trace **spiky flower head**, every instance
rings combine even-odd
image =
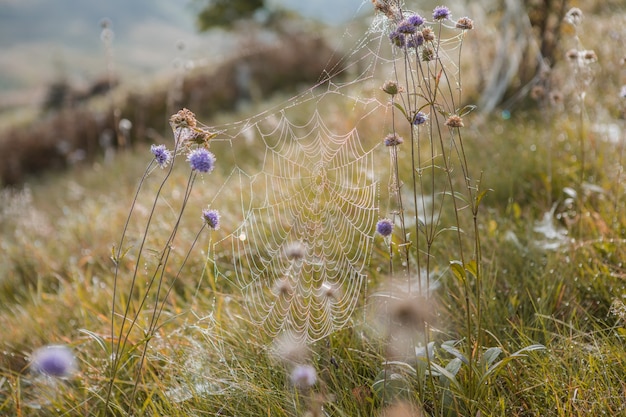
[[[310,365],[298,365],[292,370],[290,378],[293,385],[299,388],[306,389],[311,387],[315,384],[317,380],[317,376],[315,368]]]
[[[472,20],[468,17],[462,17],[457,20],[456,24],[456,28],[463,30],[469,30],[473,29],[474,25]]]
[[[435,52],[433,48],[431,47],[425,47],[422,51],[421,53],[421,57],[422,61],[427,62],[431,61],[435,59]]]
[[[421,111],[418,111],[414,116],[412,122],[413,125],[420,125],[425,123],[428,119],[428,115]]]
[[[376,230],[381,236],[386,237],[392,234],[393,230],[393,222],[389,219],[383,219],[379,220],[376,226]]]
[[[34,371],[39,373],[58,378],[66,378],[71,376],[77,371],[77,366],[75,357],[71,349],[63,345],[48,345],[34,351],[31,357],[31,366]]]
[[[389,80],[385,82],[381,88],[384,92],[392,96],[397,94],[402,91],[402,87],[398,85],[399,84],[395,81]]]
[[[417,31],[415,34],[411,35],[407,41],[407,47],[410,48],[417,48],[422,45],[423,45],[424,41],[424,37],[421,31]]]
[[[398,146],[404,142],[404,139],[396,133],[395,132],[389,134],[384,138],[383,142],[385,146],[390,147]]]
[[[183,108],[175,114],[171,116],[169,121],[172,128],[175,132],[178,128],[195,128],[197,123],[196,121],[195,114],[189,110],[185,108]]]
[[[446,120],[445,125],[446,125],[452,128],[457,128],[464,127],[464,125],[461,117],[457,115],[452,115]]]
[[[189,153],[187,159],[192,169],[199,172],[206,173],[211,172],[214,168],[215,163],[216,159],[213,153],[203,148],[199,148],[194,150]]]
[[[412,34],[416,32],[416,26],[411,23],[407,20],[405,19],[398,23],[396,30],[399,33],[403,34],[408,35]]]
[[[420,26],[424,23],[424,19],[419,15],[417,14],[413,14],[406,19],[408,23],[409,23],[416,27]]]
[[[154,156],[155,160],[160,167],[164,168],[171,162],[172,158],[172,153],[163,145],[156,145],[152,144],[151,147],[151,151]]]
[[[437,6],[433,11],[433,19],[439,21],[443,20],[447,20],[450,18],[451,14],[450,10],[445,6]]]
[[[220,215],[218,210],[212,209],[203,209],[202,212],[202,218],[205,224],[209,227],[215,230],[218,230],[220,225]]]
[[[421,30],[423,38],[424,36],[424,41],[430,42],[435,40],[435,35],[431,27],[426,27]]]
[[[394,31],[389,34],[389,38],[393,45],[394,45],[400,48],[404,47],[406,44],[406,40],[405,35],[397,31]]]

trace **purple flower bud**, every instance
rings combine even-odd
[[[219,229],[220,219],[220,215],[218,211],[216,210],[210,209],[206,209],[202,211],[202,217],[206,225],[215,230]]]
[[[74,354],[68,347],[61,345],[50,345],[38,349],[31,355],[31,366],[34,371],[54,377],[62,378],[71,376],[76,370],[76,360]]]
[[[408,22],[414,26],[417,27],[423,24],[424,23],[424,19],[419,15],[415,14],[416,15],[412,15],[407,18],[407,22]]]
[[[382,219],[377,223],[376,227],[376,231],[381,235],[384,237],[390,236],[393,230],[393,224],[391,220],[387,219]]]
[[[172,155],[170,151],[166,149],[165,145],[151,145],[151,151],[154,156],[157,163],[161,168],[165,168],[172,160]]]
[[[446,20],[450,18],[451,14],[450,10],[445,6],[436,6],[433,12],[433,19],[437,20],[438,21],[442,20]]]
[[[312,366],[308,365],[297,365],[293,370],[291,374],[291,381],[294,386],[301,388],[308,388],[312,386],[316,383],[317,379],[316,371]]]
[[[414,125],[419,125],[423,124],[428,120],[428,116],[424,113],[420,111],[418,112],[417,112],[413,118],[412,123]]]
[[[187,159],[192,169],[201,172],[206,173],[210,172],[214,169],[214,165],[216,160],[214,154],[203,148],[199,148],[190,152]]]

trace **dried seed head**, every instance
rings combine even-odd
[[[425,42],[426,41],[434,41],[435,39],[435,35],[431,27],[426,27],[421,30]]]
[[[427,62],[429,62],[435,59],[435,52],[433,48],[429,47],[424,47],[421,53],[421,57],[422,61]]]
[[[566,55],[567,59],[574,61],[578,59],[579,54],[577,49],[571,49],[567,51]]]
[[[384,14],[388,18],[392,20],[397,20],[400,15],[400,12],[398,8],[395,3],[393,3],[389,0],[371,0],[375,11]]]
[[[537,100],[538,101],[545,97],[545,89],[543,86],[537,85],[531,89],[530,96],[533,100]]]
[[[310,355],[310,350],[304,342],[302,337],[298,337],[298,335],[290,332],[286,332],[276,339],[274,341],[271,351],[274,357],[284,363],[294,364],[295,363],[305,363],[308,359]]]
[[[452,115],[446,120],[445,125],[446,125],[452,128],[459,128],[464,127],[464,125],[461,117],[457,115]]]
[[[383,143],[388,147],[392,147],[397,146],[403,143],[404,139],[396,133],[390,133],[384,138]]]
[[[195,114],[189,110],[185,108],[182,109],[175,114],[170,117],[170,124],[173,130],[177,130],[179,128],[192,128],[192,129],[196,127],[196,121]]]
[[[385,82],[381,88],[384,92],[390,95],[395,95],[399,93],[403,90],[401,86],[399,86],[397,82],[389,80]]]
[[[456,28],[464,30],[470,30],[474,27],[472,19],[468,17],[462,17],[457,20],[456,24]]]
[[[564,18],[565,21],[570,24],[574,26],[578,26],[582,22],[583,18],[583,14],[581,10],[576,7],[572,7],[566,14]]]
[[[305,257],[306,253],[306,249],[304,245],[300,242],[292,242],[286,246],[284,250],[285,252],[285,256],[290,260],[301,260]]]
[[[291,280],[287,277],[276,281],[273,286],[272,291],[276,296],[281,297],[289,297],[293,294],[294,290]]]

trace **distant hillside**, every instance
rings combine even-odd
[[[89,82],[105,73],[105,56],[100,38],[100,23],[103,18],[110,18],[115,35],[114,44],[115,69],[126,77],[133,77],[140,81],[150,74],[170,68],[175,58],[181,54],[175,46],[182,40],[186,46],[185,52],[188,56],[195,53],[204,57],[218,55],[222,52],[224,35],[219,33],[197,34],[194,22],[193,0],[108,0],[104,1],[74,0],[0,0],[0,99],[0,108],[15,104],[25,104],[40,97],[45,86],[61,77],[67,78],[73,82]],[[364,0],[321,0],[304,4],[297,0],[268,0],[268,4],[291,8],[303,14],[334,24],[352,18],[362,4]],[[26,91],[36,91],[39,97],[33,99]]]

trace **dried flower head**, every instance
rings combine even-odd
[[[599,59],[598,58],[594,50],[586,50],[585,51],[581,51],[581,56],[582,54],[583,59],[587,64],[595,62]]]
[[[450,19],[451,13],[447,6],[437,6],[433,11],[433,19],[438,21]]]
[[[206,173],[211,172],[214,168],[215,163],[216,159],[213,153],[203,148],[199,148],[194,150],[189,153],[187,159],[192,169],[199,172]]]
[[[574,61],[578,59],[579,54],[577,49],[573,48],[566,52],[566,55],[567,59],[572,60]]]
[[[426,47],[422,49],[421,53],[421,57],[422,61],[427,62],[429,62],[435,59],[435,52],[433,48],[431,47]]]
[[[320,286],[318,290],[318,297],[322,299],[334,301],[338,301],[341,296],[341,292],[337,285],[329,282],[323,282]]]
[[[272,355],[281,362],[290,364],[303,363],[309,359],[311,352],[308,346],[303,342],[304,336],[301,337],[297,334],[290,332],[285,332],[275,339],[271,351]]]
[[[383,142],[385,146],[390,147],[397,146],[403,143],[404,139],[396,133],[395,132],[389,134],[384,138]]]
[[[459,128],[464,127],[464,125],[461,117],[457,115],[452,115],[446,120],[445,125],[446,125],[452,128]]]
[[[285,247],[285,256],[290,260],[300,260],[304,258],[306,254],[306,249],[304,245],[300,242],[292,242]]]
[[[403,91],[402,87],[398,85],[399,84],[395,81],[389,80],[385,82],[381,88],[384,92],[393,96]]]
[[[77,366],[75,357],[71,349],[63,345],[50,345],[38,349],[31,355],[31,366],[34,371],[50,376],[60,378],[66,378],[71,376],[77,371]]]
[[[421,111],[418,111],[414,116],[412,122],[413,125],[420,125],[425,123],[428,119],[428,115]]]
[[[413,14],[408,17],[407,20],[409,23],[416,27],[420,26],[424,23],[424,19],[419,15],[417,14]]]
[[[533,100],[537,100],[538,101],[544,98],[545,96],[545,89],[544,87],[540,85],[536,85],[535,87],[534,85],[530,92],[530,96]]]
[[[456,24],[456,28],[464,30],[472,30],[474,26],[472,19],[468,17],[462,17],[457,20]]]
[[[576,7],[572,7],[566,14],[564,18],[565,21],[570,24],[574,26],[578,26],[582,22],[583,18],[583,14],[581,10]]]
[[[151,147],[151,151],[154,156],[155,160],[160,167],[164,168],[171,162],[172,158],[172,153],[163,145],[156,145],[152,144]]]
[[[311,387],[316,384],[317,379],[317,375],[315,369],[310,365],[297,365],[292,371],[290,377],[292,384],[297,387],[302,389],[306,389]]]
[[[209,227],[215,230],[218,230],[220,226],[220,215],[218,210],[212,209],[203,209],[202,212],[202,218],[205,224]]]
[[[292,295],[294,291],[294,287],[291,281],[288,277],[286,277],[276,281],[272,287],[272,291],[276,296],[281,297],[288,297]]]
[[[383,219],[379,220],[376,226],[376,230],[381,236],[386,237],[392,234],[393,230],[393,222],[389,219]]]
[[[434,32],[431,27],[424,27],[421,32],[424,39],[424,41],[428,42],[433,41],[435,40],[435,36]]]
[[[195,114],[189,110],[185,108],[183,108],[175,114],[170,117],[170,125],[174,131],[180,128],[192,128],[192,129],[196,127],[196,121]]]
[[[430,302],[426,298],[418,296],[411,296],[402,298],[396,299],[389,305],[389,309],[390,319],[392,324],[401,328],[414,331],[423,331],[425,323],[431,323],[434,317]]]
[[[396,3],[389,0],[372,0],[373,5],[376,12],[382,13],[388,18],[392,20],[396,20],[396,18],[400,15],[400,11],[397,7]]]

